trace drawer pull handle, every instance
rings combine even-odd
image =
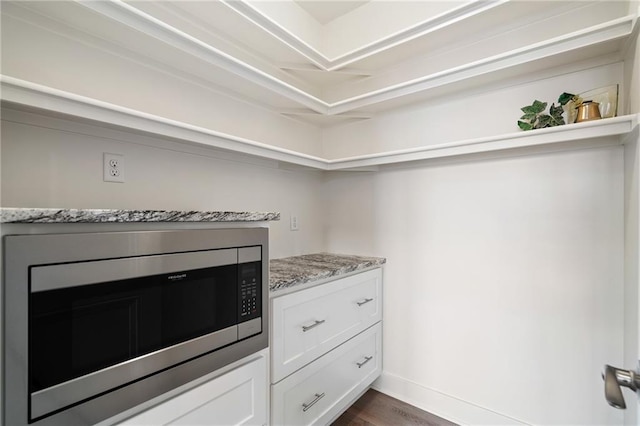
[[[302,326],[303,333],[304,332],[306,332],[326,322],[324,321],[326,320],[315,320],[314,324],[307,326]]]
[[[308,410],[321,399],[325,396],[325,395],[324,391],[322,394],[315,394],[315,397],[311,402],[302,404],[303,410],[303,412],[306,412]]]
[[[359,367],[357,368],[361,368],[371,360],[374,358],[371,356],[365,356],[365,360],[364,361],[360,363],[356,363],[356,365]]]
[[[366,304],[374,300],[373,298],[366,298],[362,301],[358,302],[356,302],[358,306],[361,306]]]

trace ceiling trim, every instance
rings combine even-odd
[[[244,0],[220,0],[220,2],[246,19],[259,27],[301,55],[320,68],[326,71],[329,64],[329,60],[317,50],[295,35],[284,28],[278,23],[260,12]]]
[[[503,4],[511,0],[476,0],[413,26],[404,29],[396,33],[335,58],[329,59],[330,65],[327,70],[332,71],[369,57],[438,30],[454,24]]]
[[[261,28],[321,68],[326,71],[336,71],[352,63],[371,56],[468,18],[510,1],[511,0],[476,0],[451,10],[435,17],[406,28],[398,32],[334,58],[330,58],[319,51],[266,15],[252,6],[247,0],[220,0],[227,6],[248,20]]]

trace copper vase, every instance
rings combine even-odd
[[[599,103],[591,101],[584,101],[578,108],[577,114],[576,123],[594,120],[601,119],[601,115],[599,109]]]

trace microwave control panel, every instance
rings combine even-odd
[[[261,272],[261,262],[239,263],[239,321],[241,322],[256,318],[261,316],[261,280],[260,276]]]

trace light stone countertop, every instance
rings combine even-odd
[[[98,223],[161,222],[244,222],[275,221],[280,220],[280,213],[274,212],[239,212],[217,211],[175,211],[153,210],[105,209],[66,209],[44,208],[0,208],[0,223]]]
[[[270,260],[270,289],[271,293],[297,286],[344,275],[361,270],[369,269],[386,263],[386,258],[324,253],[317,253]]]

